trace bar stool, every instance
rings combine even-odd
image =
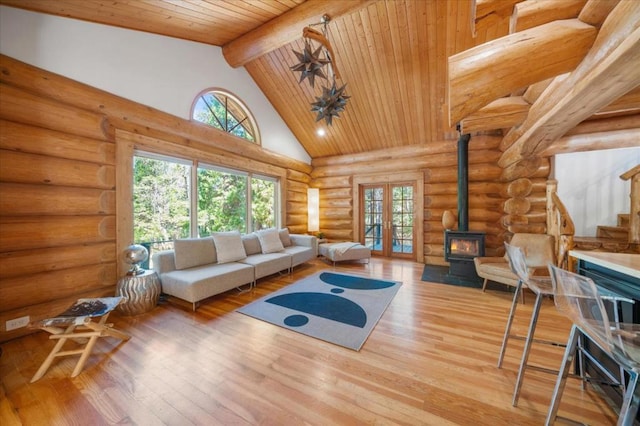
[[[633,425],[640,403],[640,391],[638,387],[638,379],[640,372],[640,324],[612,323],[604,306],[604,300],[611,300],[602,296],[594,282],[589,278],[549,265],[553,287],[555,303],[557,310],[572,320],[573,324],[559,372],[545,425],[552,425],[559,416],[557,415],[562,395],[573,359],[577,349],[582,352],[578,345],[579,337],[584,336],[592,341],[604,352],[617,362],[629,375],[628,381],[625,385],[624,376],[619,380],[606,373],[613,385],[622,387],[624,394],[617,425]],[[595,368],[601,368],[598,364],[594,363]]]
[[[513,407],[517,406],[520,392],[525,372],[528,369],[545,372],[545,373],[556,374],[557,370],[535,365],[528,365],[528,359],[532,343],[537,343],[561,347],[566,346],[562,343],[548,340],[534,339],[535,330],[540,310],[544,296],[553,296],[553,289],[551,281],[549,277],[532,277],[527,266],[525,256],[521,248],[505,243],[508,258],[511,269],[517,275],[519,280],[514,294],[511,308],[504,334],[503,340],[498,362],[498,368],[502,368],[501,367],[506,350],[507,343],[510,338],[520,339],[525,341],[512,401]],[[511,334],[511,328],[518,303],[518,293],[523,291],[523,286],[528,287],[536,296],[532,311],[528,332],[526,337],[519,336]]]
[[[104,298],[80,299],[63,313],[54,318],[45,319],[31,326],[51,333],[50,339],[58,340],[56,344],[33,377],[31,383],[40,379],[47,371],[56,357],[81,355],[70,377],[76,377],[82,370],[98,338],[108,336],[114,337],[125,341],[130,339],[129,335],[113,328],[113,324],[106,323],[108,316],[124,298],[122,297],[106,297]],[[63,346],[70,339],[82,345],[78,348],[63,351]],[[92,321],[99,318],[97,322]]]

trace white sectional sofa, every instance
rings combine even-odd
[[[162,287],[162,292],[192,303],[193,311],[197,308],[198,302],[214,295],[245,285],[253,286],[257,279],[283,271],[291,272],[292,268],[317,257],[317,248],[316,237],[308,235],[289,234],[287,229],[271,229],[240,236],[240,232],[220,232],[208,237],[174,240],[174,250],[158,252],[153,254],[153,268],[158,274]]]

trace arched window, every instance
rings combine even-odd
[[[205,90],[198,95],[194,101],[191,115],[192,119],[201,122],[249,141],[253,143],[260,144],[259,132],[255,120],[249,110],[239,99],[229,92],[215,88]]]

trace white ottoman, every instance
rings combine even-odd
[[[324,243],[319,245],[319,254],[334,263],[334,267],[336,262],[355,260],[362,260],[367,259],[367,264],[371,256],[371,251],[368,247],[356,242],[341,242],[337,243]]]

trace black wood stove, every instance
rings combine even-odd
[[[449,275],[455,277],[465,279],[472,281],[481,281],[476,272],[473,258],[485,255],[485,233],[468,231],[468,146],[470,134],[460,135],[458,142],[458,230],[445,230],[445,261],[449,262]]]

